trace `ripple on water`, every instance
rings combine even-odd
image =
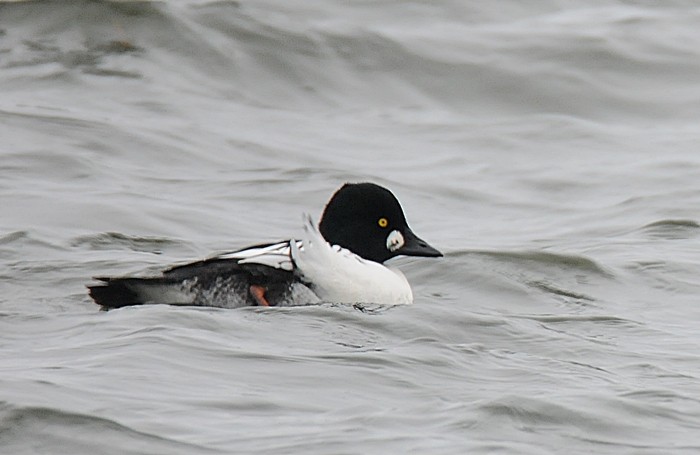
[[[696,238],[700,235],[700,224],[694,220],[682,219],[665,219],[648,224],[637,230],[642,234],[651,238],[670,240],[684,240]]]
[[[54,408],[25,406],[17,407],[7,403],[0,403],[0,432],[3,436],[3,450],[16,455],[35,453],[53,453],[58,447],[62,453],[138,454],[156,454],[161,453],[180,454],[203,453],[218,453],[208,448],[163,437],[132,429],[113,420],[84,413],[77,413]],[[26,444],[29,439],[32,443]]]
[[[147,252],[158,254],[167,249],[174,249],[182,245],[182,241],[159,237],[152,237],[132,236],[116,232],[107,232],[103,233],[80,236],[73,239],[70,244],[74,247],[84,247],[94,250],[105,250],[124,249],[132,251]]]

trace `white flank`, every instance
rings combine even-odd
[[[311,283],[312,288],[322,301],[333,303],[373,303],[385,305],[410,304],[413,300],[412,292],[408,281],[400,271],[369,260],[365,260],[351,252],[338,246],[330,246],[317,230],[309,216],[305,214],[304,219],[305,236],[302,241],[303,247],[297,242],[291,241],[291,257],[296,265],[298,272],[306,282]]]

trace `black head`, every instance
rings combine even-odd
[[[352,184],[348,183],[341,187],[332,197],[326,206],[319,225],[320,232],[329,244],[341,246],[366,259],[381,263],[398,255],[434,257],[443,256],[440,252],[416,236],[408,226],[402,209],[396,197],[387,189],[372,183],[362,183]]]

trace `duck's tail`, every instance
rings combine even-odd
[[[191,305],[195,302],[193,293],[189,292],[177,283],[162,277],[150,278],[122,278],[96,277],[95,279],[103,283],[88,286],[89,294],[95,302],[105,309],[119,308],[127,306],[151,304]]]

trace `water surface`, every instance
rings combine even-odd
[[[72,0],[0,2],[0,445],[6,453],[103,453],[107,454],[276,453],[572,453],[697,453],[700,448],[700,346],[698,335],[700,279],[700,168],[698,116],[700,112],[700,9],[691,1],[488,2],[197,1],[134,2]],[[331,193],[344,182],[369,180],[386,185],[400,198],[414,231],[447,254],[443,259],[397,259],[413,286],[415,305],[392,308],[333,306],[231,310],[145,306],[100,313],[84,291],[92,276],[149,271],[260,242],[300,235],[302,212],[318,216]]]

